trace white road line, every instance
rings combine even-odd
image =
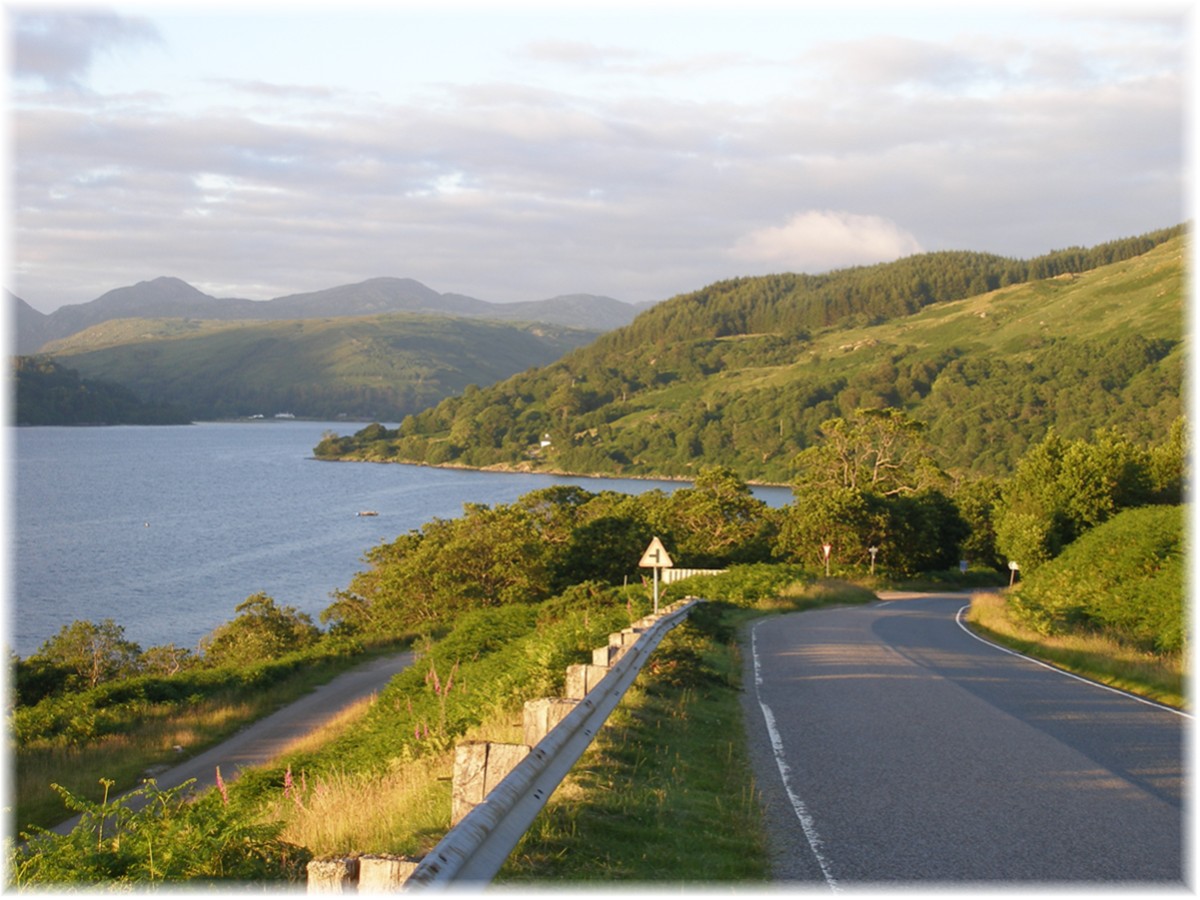
[[[980,642],[1006,653],[1023,659],[1067,677],[1106,691],[1112,692],[1144,704],[1190,719],[1195,718],[1191,714],[1114,687],[1080,676],[982,637],[966,626],[963,620],[964,612],[970,609],[970,603],[960,608],[956,614],[956,622],[963,631]]]
[[[839,891],[838,884],[832,873],[830,865],[823,851],[824,844],[815,827],[814,821],[805,804],[795,793],[791,780],[791,770],[784,757],[782,740],[776,727],[774,715],[768,705],[762,700],[760,688],[763,683],[759,658],[757,650],[756,633],[759,622],[751,630],[751,645],[754,668],[756,698],[762,712],[771,743],[774,757],[782,779],[783,785],[814,856],[821,870],[828,887],[834,891]]]

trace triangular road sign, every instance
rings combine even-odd
[[[639,563],[639,567],[660,568],[668,568],[673,567],[673,563],[661,541],[658,537],[654,537]]]

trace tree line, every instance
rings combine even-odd
[[[46,357],[17,356],[12,361],[15,389],[15,423],[21,425],[143,424],[147,425],[186,424],[192,420],[180,409],[168,403],[144,401],[124,386],[106,380],[81,378],[77,371],[58,364]]]
[[[1186,450],[1185,422],[1179,418],[1158,443],[1141,444],[1107,429],[1088,439],[1068,439],[1053,432],[1026,453],[1010,478],[955,479],[937,463],[926,426],[897,408],[865,408],[821,424],[822,441],[796,455],[792,504],[774,509],[753,495],[752,487],[728,466],[707,466],[692,484],[669,493],[657,488],[638,495],[560,485],[531,492],[509,505],[466,504],[460,517],[434,520],[367,551],[366,565],[320,614],[324,632],[310,617],[259,593],[237,606],[238,615],[205,638],[195,652],[171,646],[140,650],[115,623],[72,623],[17,666],[17,698],[25,705],[45,696],[132,675],[251,665],[297,652],[316,652],[436,629],[473,610],[539,602],[581,583],[616,585],[640,576],[633,563],[655,535],[663,539],[678,565],[696,569],[775,563],[842,574],[902,577],[955,569],[963,562],[1004,574],[1010,560],[1028,574],[1056,557],[1083,534],[1130,508],[1182,504]]]

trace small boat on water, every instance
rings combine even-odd
[[[356,513],[357,517],[370,517],[377,516],[380,514],[376,511],[372,510],[364,510]]]

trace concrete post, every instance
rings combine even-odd
[[[307,864],[307,893],[355,893],[359,874],[359,861],[355,858],[342,858],[338,859],[314,859]]]
[[[578,664],[569,666],[566,671],[566,680],[564,690],[566,698],[574,700],[583,700],[608,672],[608,666]]]
[[[575,708],[579,701],[565,698],[543,698],[525,702],[523,716],[524,740],[526,745],[532,749]]]
[[[610,633],[609,638],[609,644],[624,647],[629,647],[636,643],[637,640],[640,636],[640,632],[636,632],[631,629],[626,629],[620,632]]]
[[[593,655],[592,664],[595,665],[608,667],[615,663],[620,656],[623,648],[609,643],[608,645],[593,649]]]
[[[494,787],[528,754],[529,748],[523,744],[512,744],[483,741],[459,742],[456,747],[452,787],[451,826],[455,825],[475,806],[482,802]]]
[[[418,865],[420,860],[407,857],[386,855],[363,855],[359,860],[358,892],[362,894],[389,893],[398,892]]]

